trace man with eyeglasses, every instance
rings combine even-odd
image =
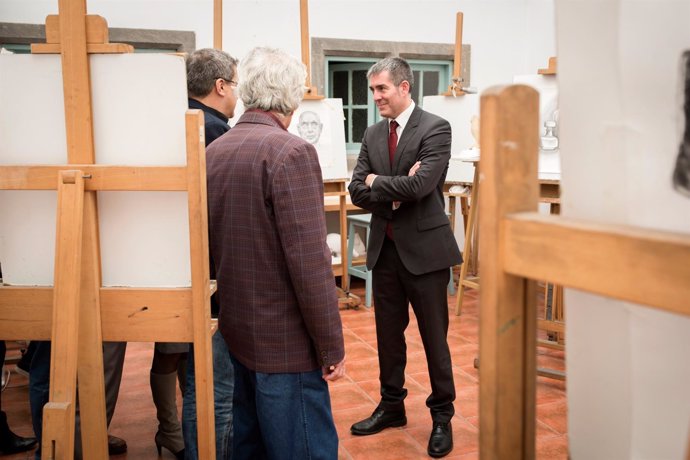
[[[222,51],[215,49],[200,49],[188,55],[186,61],[189,108],[203,110],[205,125],[205,141],[206,147],[229,130],[228,120],[233,117],[237,100],[235,92],[238,81],[237,76],[237,59]],[[233,367],[227,347],[220,333],[216,332],[212,339],[215,427],[216,435],[216,459],[221,460],[231,459],[232,450],[232,405],[234,385],[234,376]],[[196,404],[193,346],[190,346],[190,352],[188,356],[186,386],[183,399],[183,418],[182,425],[187,459],[198,459]],[[217,317],[219,308],[216,294],[211,299],[211,312],[213,317]],[[215,280],[214,266],[211,260],[211,278]]]

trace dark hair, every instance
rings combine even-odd
[[[189,54],[186,59],[187,86],[188,96],[193,97],[204,97],[210,93],[214,87],[215,81],[219,78],[229,81],[234,81],[238,61],[227,53],[220,50],[209,48],[203,48],[195,51]]]
[[[396,86],[400,85],[403,81],[409,81],[410,87],[414,87],[414,76],[411,67],[405,59],[398,57],[389,57],[381,60],[376,63],[368,70],[367,75],[368,80],[373,75],[379,74],[385,71],[388,71],[392,81]]]

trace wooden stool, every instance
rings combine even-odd
[[[347,218],[349,222],[348,229],[348,249],[347,272],[348,276],[354,276],[365,280],[365,307],[371,307],[372,303],[372,272],[366,268],[366,261],[361,259],[355,260],[353,253],[354,252],[355,232],[356,228],[364,228],[366,232],[365,244],[368,249],[368,244],[370,229],[371,214],[358,214],[356,215],[349,215]],[[452,296],[455,292],[451,266],[450,271],[450,280],[448,286],[449,292]]]
[[[349,222],[348,229],[348,240],[347,275],[357,277],[365,280],[365,307],[371,307],[372,303],[372,273],[366,268],[366,262],[360,259],[355,262],[353,257],[356,228],[364,228],[366,233],[365,244],[368,248],[369,233],[370,229],[371,214],[357,214],[346,216]]]

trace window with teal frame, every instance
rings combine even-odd
[[[327,72],[326,87],[326,93],[329,98],[340,98],[343,102],[346,147],[349,154],[357,154],[360,148],[363,135],[366,128],[380,120],[380,116],[376,107],[369,89],[366,74],[368,70],[377,59],[373,58],[330,57],[326,61]],[[424,61],[408,60],[412,68],[415,82],[412,88],[412,98],[418,106],[423,106],[423,96],[440,94],[446,90],[449,84],[452,70],[452,61]]]

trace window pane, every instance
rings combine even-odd
[[[333,92],[333,98],[341,98],[343,101],[343,105],[349,105],[348,86],[348,71],[337,71],[333,73],[333,80],[332,84]]]
[[[352,142],[350,139],[349,120],[350,116],[350,112],[346,107],[344,110],[344,121],[345,139],[346,143],[348,143]]]
[[[362,141],[363,135],[367,127],[367,109],[352,109],[352,141],[350,142],[358,143]]]
[[[430,95],[434,95],[438,94],[439,90],[439,72],[435,71],[428,71],[424,73],[423,92],[423,96]]]
[[[415,104],[419,105],[419,96],[418,98],[419,92],[421,75],[421,71],[413,71],[414,83],[414,84],[411,89],[411,96]]]
[[[367,71],[353,71],[352,78],[352,87],[353,99],[352,103],[356,105],[366,105],[368,101],[368,82],[366,76]]]

